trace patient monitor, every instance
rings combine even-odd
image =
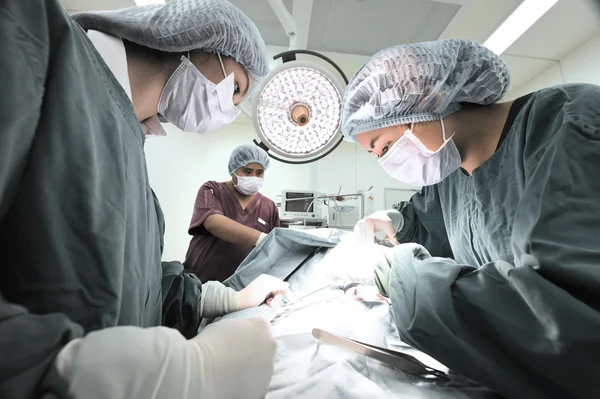
[[[299,191],[285,190],[282,192],[280,217],[283,219],[291,219],[311,221],[321,221],[322,219],[319,205],[317,200],[319,193],[315,191]]]

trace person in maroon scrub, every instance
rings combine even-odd
[[[242,145],[233,150],[228,163],[231,180],[224,182],[209,181],[202,185],[198,192],[188,233],[193,236],[184,263],[185,267],[194,273],[203,281],[217,280],[222,281],[231,276],[243,260],[266,236],[274,228],[280,225],[278,211],[273,201],[258,192],[263,184],[265,171],[269,166],[269,158],[266,152],[255,145]]]

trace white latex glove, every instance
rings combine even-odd
[[[265,397],[274,371],[274,362],[277,345],[268,322],[261,318],[245,319],[223,320],[205,327],[192,341],[198,346],[197,360],[201,363],[201,374],[204,378],[203,383],[206,387],[203,394],[196,398],[235,399],[241,398],[256,399]]]
[[[239,309],[245,309],[251,307],[257,306],[270,299],[285,292],[289,287],[290,284],[270,275],[262,274],[255,279],[246,287],[239,292]]]
[[[90,333],[83,338],[73,340],[63,348],[57,357],[55,364],[58,372],[69,386],[69,395],[76,399],[118,399],[141,398],[168,399],[173,398],[188,399],[230,399],[245,398],[252,399],[265,398],[273,371],[276,343],[266,321],[261,318],[248,319],[224,320],[207,327],[195,338],[188,341],[176,330],[164,327],[157,327],[145,329],[131,326],[110,328]]]
[[[326,277],[326,281],[334,281],[340,279],[346,282],[352,282],[375,287],[375,269],[378,264],[386,259],[385,255],[394,249],[385,246],[372,244],[370,245],[358,245],[358,240],[356,235],[352,234],[348,234],[343,236],[339,244],[328,250],[327,254],[319,264],[318,273],[323,273]]]
[[[254,245],[257,246],[267,237],[267,234],[261,232],[258,239],[257,240],[256,244]]]
[[[355,225],[354,231],[360,244],[373,243],[375,240],[375,233],[382,232],[386,234],[386,238],[393,239],[398,231],[402,228],[403,221],[403,217],[401,213],[395,210],[386,210],[376,212],[361,220]]]

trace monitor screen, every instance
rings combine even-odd
[[[285,195],[286,199],[285,204],[285,212],[299,212],[310,213],[314,212],[314,205],[316,201],[314,198],[316,193],[308,192],[287,192]],[[295,199],[292,201],[286,201],[290,199]]]

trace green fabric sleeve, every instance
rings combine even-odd
[[[410,200],[394,205],[394,209],[398,210],[404,217],[396,237],[399,243],[417,243],[423,245],[432,255],[452,258],[453,256],[447,235],[441,208],[439,195],[436,186],[429,186],[423,188],[421,193],[414,194]]]
[[[375,283],[381,295],[389,299],[390,287],[391,270],[394,260],[394,252],[395,248],[382,248],[383,252],[381,253],[381,257],[377,260],[376,265],[374,271],[375,275],[374,277]]]
[[[169,327],[176,327],[181,331],[183,335],[189,338],[195,336],[199,327],[201,319],[201,311],[202,283],[194,274],[185,272],[182,263],[175,261],[169,262],[162,262],[163,273],[162,284],[163,305],[162,308],[162,324]]]
[[[510,398],[595,398],[600,390],[600,256],[600,209],[598,202],[600,195],[600,87],[581,85],[545,98],[541,93],[523,123],[534,132],[523,158],[528,165],[525,188],[516,210],[512,232],[513,264],[500,260],[488,263],[479,268],[445,259],[431,257],[420,245],[406,244],[396,248],[391,274],[390,295],[397,325],[403,340],[437,359],[452,369],[474,379]],[[556,131],[547,141],[536,140],[546,128]]]
[[[2,93],[0,102],[0,225],[14,201],[30,155],[30,149],[35,139],[42,108],[49,57],[48,52],[53,40],[48,25],[49,20],[53,20],[54,30],[67,29],[66,14],[58,2],[49,0],[5,0],[0,2],[0,36],[4,38],[0,55],[0,86]],[[25,307],[12,303],[8,292],[0,292],[0,397],[7,399],[37,397],[66,397],[66,385],[53,366],[54,359],[64,345],[74,338],[83,336],[83,329],[63,314],[58,313],[43,315],[31,314]],[[27,264],[9,264],[0,249],[0,270],[7,271],[11,268],[26,268]]]
[[[184,270],[184,266],[178,261],[161,262],[162,268],[162,325],[176,328],[186,337],[190,338],[196,335],[201,321],[201,303],[203,287],[201,282],[193,273],[189,273]],[[164,246],[165,223],[164,218],[157,196],[152,191],[160,232],[160,248],[162,253]]]

